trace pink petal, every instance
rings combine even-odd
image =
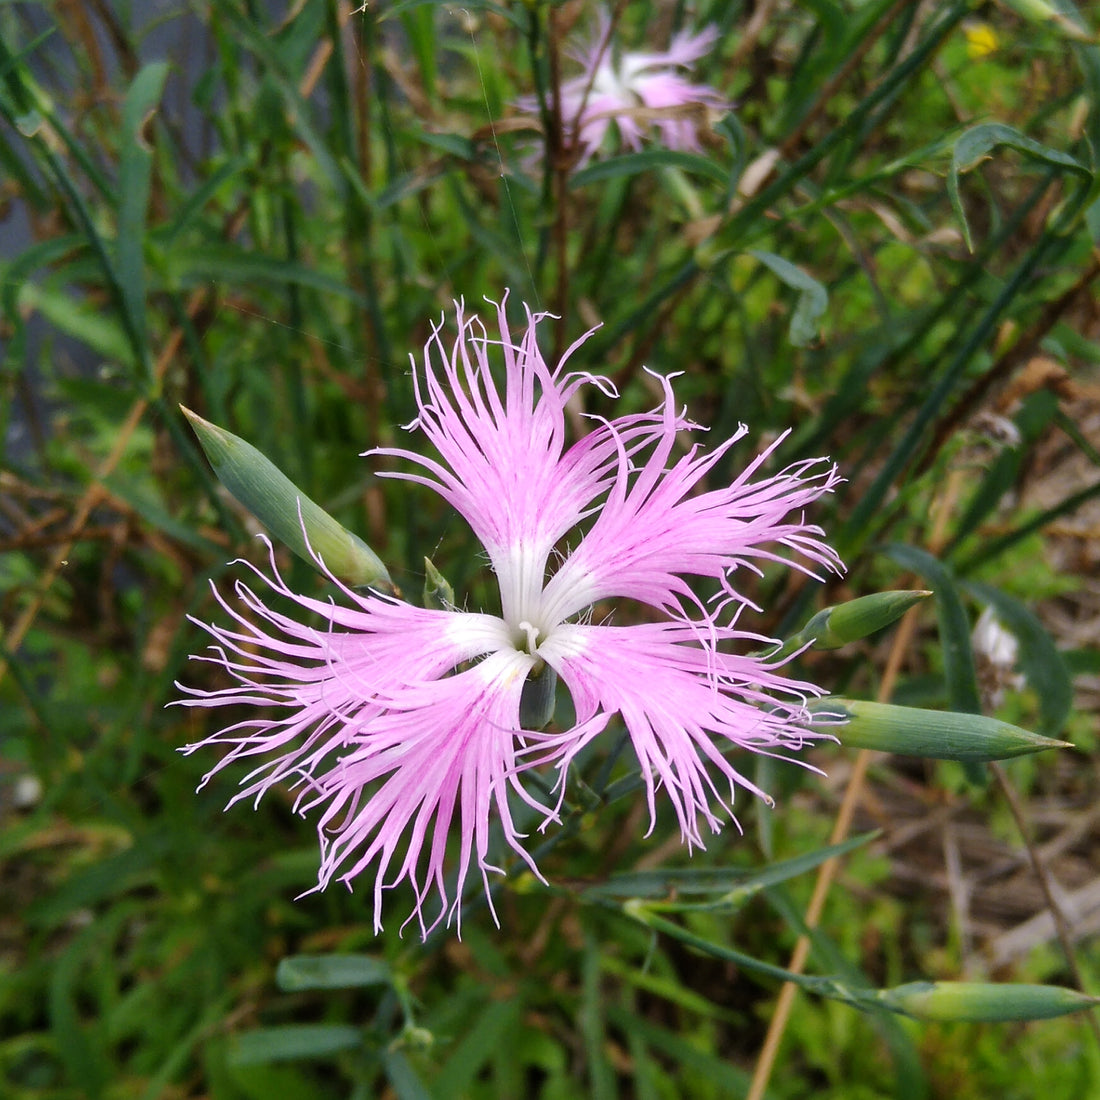
[[[490,812],[495,808],[509,845],[519,850],[507,800],[509,786],[531,802],[520,786],[514,758],[521,687],[536,658],[511,647],[508,627],[492,616],[422,609],[389,597],[343,591],[356,605],[349,609],[291,592],[272,565],[272,578],[259,574],[276,591],[323,621],[310,627],[266,606],[248,587],[238,583],[236,592],[256,622],[215,594],[236,628],[202,624],[217,641],[209,660],[224,666],[237,684],[210,692],[186,687],[182,705],[210,708],[243,704],[274,708],[263,715],[237,722],[182,751],[222,745],[229,749],[202,782],[237,760],[254,757],[262,761],[240,781],[243,789],[230,801],[261,797],[276,783],[301,789],[295,806],[303,813],[324,806],[319,825],[323,852],[319,888],[336,874],[348,883],[379,855],[374,895],[406,878],[415,888],[418,919],[431,889],[438,893],[445,914],[450,897],[442,879],[443,846],[458,805],[461,831],[458,883],[448,919],[454,915],[473,853],[485,878]],[[404,839],[406,854],[393,881],[384,881],[396,847]],[[423,877],[418,869],[431,815],[436,814]],[[488,652],[484,661],[454,675],[447,673]]]
[[[318,827],[323,856],[317,889],[323,889],[334,876],[349,885],[370,866],[374,881],[374,924],[381,929],[383,892],[407,880],[415,892],[414,912],[424,935],[442,920],[459,919],[465,879],[474,862],[488,891],[488,871],[499,871],[488,860],[491,815],[495,809],[506,843],[538,874],[536,867],[520,845],[508,798],[509,787],[530,801],[517,780],[516,752],[523,744],[518,718],[521,689],[535,658],[515,651],[502,651],[457,675],[390,694],[376,713],[355,732],[347,754],[317,780],[312,795],[301,803],[303,812],[324,806]],[[458,861],[454,884],[448,884],[445,869],[447,841],[453,830],[458,840]],[[439,906],[433,918],[425,914],[425,906],[433,895]]]
[[[533,562],[538,582],[553,544],[588,512],[614,470],[610,447],[576,446],[565,457],[565,404],[580,386],[593,383],[609,389],[607,384],[586,374],[566,373],[567,360],[590,333],[574,343],[553,370],[545,362],[536,340],[537,325],[548,315],[528,313],[526,330],[515,344],[502,303],[496,307],[500,338],[491,337],[477,316],[469,317],[458,303],[458,335],[449,347],[444,343],[441,326],[436,328],[414,375],[419,415],[415,423],[435,446],[442,462],[403,449],[383,448],[369,453],[400,457],[419,466],[425,473],[390,472],[382,474],[424,484],[434,489],[468,520],[498,572],[506,571],[518,550]],[[494,376],[493,359],[502,363],[507,385],[501,391]]]
[[[652,829],[656,815],[656,789],[663,787],[674,808],[684,840],[691,846],[704,847],[700,819],[715,833],[723,825],[713,806],[730,814],[736,787],[741,787],[771,803],[771,799],[731,763],[726,755],[732,747],[786,759],[813,740],[828,736],[803,729],[805,697],[822,694],[815,686],[782,676],[764,659],[727,654],[701,644],[697,631],[688,625],[664,622],[617,627],[582,625],[562,626],[538,651],[558,672],[573,698],[580,729],[598,713],[619,713],[629,733],[645,782]],[[562,771],[590,738],[577,735],[577,728],[534,745],[540,763],[555,762]],[[727,628],[718,632],[719,641],[752,638]],[[725,781],[728,794],[715,781],[714,775]]]
[[[599,12],[597,33],[588,45],[570,50],[569,55],[582,66],[581,74],[562,82],[560,93],[561,116],[566,142],[579,153],[577,167],[581,167],[599,151],[613,122],[621,144],[632,151],[640,151],[651,121],[639,115],[639,108],[669,112],[669,117],[655,120],[664,145],[673,149],[698,151],[698,117],[687,117],[681,109],[691,107],[729,109],[730,103],[710,86],[691,83],[675,71],[696,61],[710,51],[719,34],[716,27],[708,27],[696,34],[685,30],[674,37],[667,51],[615,53],[610,43],[611,21],[606,11]],[[534,115],[540,108],[535,96],[523,96],[515,102],[520,111]]]
[[[801,511],[841,481],[835,467],[822,459],[799,463],[769,478],[751,479],[782,439],[760,455],[729,486],[696,494],[695,489],[731,445],[744,434],[745,428],[708,453],[696,446],[672,463],[677,432],[683,429],[683,420],[675,415],[670,380],[664,379],[663,429],[651,454],[642,464],[621,454],[619,474],[594,525],[547,583],[542,603],[561,619],[571,617],[598,600],[614,597],[632,598],[677,615],[684,600],[698,605],[683,575],[690,574],[728,580],[729,573],[760,560],[784,560],[777,548],[791,550],[805,561],[792,563],[810,573],[815,566],[839,573],[840,564],[835,552],[822,540],[820,529],[806,522]],[[742,599],[730,585],[729,595]]]
[[[667,51],[658,51],[650,53],[639,52],[626,55],[623,67],[632,75],[642,70],[659,67],[683,67],[691,64],[707,54],[711,49],[718,37],[718,28],[712,25],[697,33],[693,33],[689,30],[683,30],[673,37]]]

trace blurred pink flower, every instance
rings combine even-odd
[[[689,66],[708,52],[719,34],[713,26],[695,34],[685,30],[673,37],[668,50],[650,53],[619,53],[611,42],[611,20],[602,13],[597,37],[589,46],[568,54],[584,67],[582,73],[561,83],[561,114],[566,147],[578,149],[578,166],[582,166],[601,148],[610,125],[615,123],[621,144],[633,151],[639,151],[650,124],[655,125],[665,146],[675,151],[700,151],[698,133],[703,109],[729,110],[730,104],[713,87],[692,83],[676,70]],[[540,109],[536,96],[524,96],[516,102],[521,110],[534,115]]]
[[[538,875],[513,814],[521,802],[536,811],[541,827],[559,819],[567,764],[618,715],[638,756],[652,823],[658,787],[664,789],[688,846],[704,847],[702,825],[718,832],[738,785],[772,803],[729,759],[730,749],[786,756],[822,734],[806,729],[805,701],[820,689],[784,676],[775,661],[728,652],[727,642],[758,650],[770,641],[735,625],[748,602],[733,586],[734,573],[793,551],[802,570],[840,570],[840,561],[802,511],[839,481],[836,468],[822,459],[799,462],[770,477],[759,475],[776,442],[725,487],[703,491],[701,483],[746,428],[707,453],[697,444],[678,451],[678,435],[701,430],[675,408],[671,379],[654,375],[665,397],[654,412],[593,420],[593,431],[567,446],[565,406],[583,386],[616,396],[609,380],[566,368],[587,333],[551,369],[535,341],[542,314],[527,312],[524,332],[514,339],[502,304],[495,307],[499,337],[459,304],[453,344],[438,325],[412,372],[419,412],[414,424],[434,446],[438,458],[390,447],[368,452],[410,462],[414,471],[381,473],[431,488],[465,518],[484,547],[500,585],[501,614],[422,608],[390,596],[340,587],[341,602],[314,599],[289,590],[272,560],[267,585],[309,615],[289,617],[237,582],[243,613],[217,598],[235,626],[205,625],[217,643],[205,659],[223,666],[237,683],[213,692],[183,687],[186,706],[266,708],[183,750],[220,746],[229,750],[203,781],[234,762],[262,757],[234,799],[259,798],[277,783],[297,788],[296,811],[319,811],[320,889],[336,878],[349,885],[369,868],[374,880],[374,923],[381,928],[383,891],[408,881],[422,932],[459,914],[466,875],[475,867],[489,890],[491,819],[496,817],[505,842]],[[575,724],[551,733],[521,728],[523,685],[548,665],[572,695]],[[659,621],[619,625],[592,622],[593,606],[617,598],[647,604]],[[558,771],[557,805],[542,804],[520,782],[525,770],[550,765]],[[704,604],[685,577],[717,580],[718,596]],[[445,850],[455,834],[457,877],[447,882]]]

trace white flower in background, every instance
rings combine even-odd
[[[1002,703],[1007,689],[1020,690],[1024,684],[1024,677],[1015,670],[1019,648],[1017,638],[1002,625],[991,605],[987,605],[979,617],[972,633],[971,643],[977,666],[979,684],[987,710],[995,711]]]

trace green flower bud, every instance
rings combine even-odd
[[[831,697],[809,703],[809,711],[821,715],[822,725],[833,727],[845,745],[899,754],[948,760],[985,762],[1004,759],[1057,747],[1074,747],[1068,743],[1037,735],[996,719],[976,714],[928,710],[895,705]],[[837,717],[844,723],[838,726]]]
[[[883,1007],[921,1019],[943,1021],[995,1022],[1034,1020],[1064,1015],[1095,1006],[1100,999],[1074,990],[1056,986],[1031,984],[960,982],[925,982],[908,983],[893,989],[879,991],[877,1000]]]
[[[933,594],[926,590],[891,590],[860,597],[842,604],[824,609],[812,618],[801,633],[804,640],[814,639],[814,647],[822,649],[833,649],[868,636],[889,625],[901,617],[908,609]]]
[[[854,599],[843,604],[827,607],[816,613],[798,633],[784,641],[779,648],[767,653],[771,659],[781,659],[808,646],[819,649],[834,649],[868,636],[889,625],[902,616],[908,609],[932,594],[926,590],[890,590]]]
[[[453,610],[455,606],[453,588],[443,575],[437,569],[429,558],[424,557],[425,571],[425,582],[422,600],[422,604],[426,609]]]
[[[362,540],[346,529],[302,492],[269,460],[253,446],[231,433],[209,422],[181,405],[181,409],[188,418],[216,475],[227,490],[277,538],[314,567],[319,557],[334,577],[353,588],[371,587],[393,593],[395,588],[384,564]]]

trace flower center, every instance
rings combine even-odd
[[[635,98],[629,83],[629,74],[625,77],[606,57],[599,66],[592,84],[592,94],[598,97],[609,97],[616,100],[620,103],[628,104]]]

